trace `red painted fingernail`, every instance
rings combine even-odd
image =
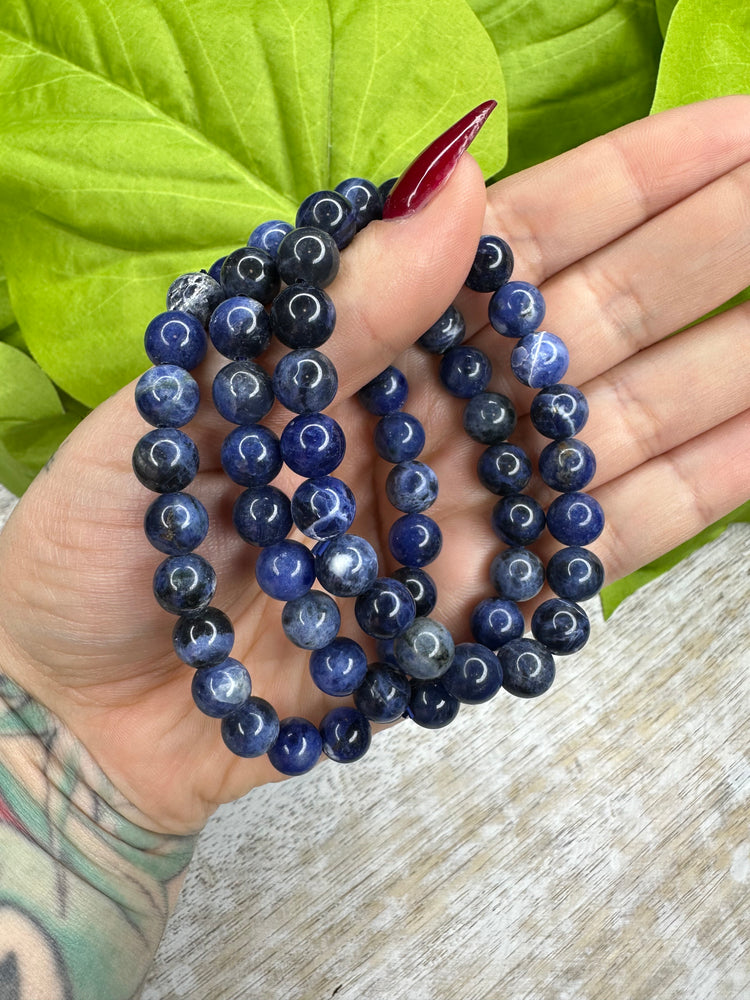
[[[460,119],[423,150],[404,171],[395,183],[384,204],[383,219],[395,219],[409,216],[425,205],[447,181],[462,155],[474,139],[497,103],[488,99]]]

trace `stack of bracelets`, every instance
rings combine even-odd
[[[492,528],[506,546],[492,561],[489,577],[497,595],[478,602],[470,618],[474,642],[455,644],[447,627],[429,616],[437,600],[435,584],[424,568],[438,556],[443,540],[437,523],[425,513],[438,496],[435,472],[418,459],[426,440],[420,420],[403,410],[409,388],[404,373],[391,365],[358,392],[359,402],[378,419],[373,438],[378,455],[393,465],[386,482],[387,498],[401,515],[389,529],[389,552],[401,566],[389,576],[379,576],[377,554],[368,540],[348,532],[355,515],[355,498],[346,484],[332,474],[345,456],[345,432],[325,411],[337,393],[337,373],[330,359],[318,350],[332,334],[337,314],[325,289],[338,272],[339,253],[366,224],[379,217],[390,186],[350,178],[334,190],[313,193],[300,205],[295,227],[280,221],[262,223],[247,242],[205,271],[183,275],[169,287],[166,310],[151,321],[145,333],[145,349],[154,366],[136,383],[136,405],[153,427],[135,446],[132,465],[141,484],[158,494],[144,515],[147,539],[167,557],[156,569],[153,589],[159,605],[178,617],[172,636],[177,657],[193,668],[192,695],[199,710],[221,720],[222,740],[239,757],[267,755],[282,774],[304,774],[324,755],[343,763],[361,758],[371,743],[371,723],[391,723],[404,715],[427,729],[443,727],[455,718],[461,703],[485,702],[501,689],[529,698],[547,691],[555,676],[554,654],[576,653],[587,641],[590,623],[578,603],[595,595],[604,581],[601,561],[585,547],[601,533],[604,521],[600,504],[583,490],[595,473],[592,449],[575,437],[587,419],[588,405],[579,389],[561,382],[569,365],[566,347],[555,334],[538,330],[546,309],[540,291],[525,281],[510,281],[514,256],[502,238],[483,235],[466,286],[492,294],[488,319],[498,334],[519,340],[511,355],[512,372],[522,384],[538,389],[529,414],[535,430],[550,440],[539,457],[540,478],[559,494],[546,511],[523,491],[531,479],[531,463],[521,447],[507,442],[517,423],[512,403],[503,394],[487,391],[491,362],[482,350],[463,344],[466,324],[454,305],[418,339],[419,346],[440,357],[439,380],[449,393],[467,401],[463,417],[465,433],[486,447],[478,461],[478,479],[498,499],[492,512]],[[235,632],[227,615],[211,604],[216,584],[214,569],[195,550],[207,535],[209,518],[201,501],[184,491],[198,472],[198,448],[180,428],[196,415],[200,392],[190,373],[205,357],[208,338],[229,363],[215,375],[212,395],[218,413],[235,426],[224,440],[220,459],[227,476],[246,489],[235,501],[232,520],[241,538],[259,549],[254,568],[259,588],[283,604],[282,627],[292,643],[309,651],[311,680],[326,694],[355,701],[330,710],[318,725],[299,717],[282,719],[265,699],[252,695],[248,670],[231,656]],[[339,634],[340,612],[335,598],[355,597],[355,617],[363,633],[378,640],[378,662],[368,664],[362,645]],[[529,547],[546,527],[561,545],[545,567]],[[274,336],[289,349],[270,375],[255,362]],[[534,609],[529,639],[519,604],[538,595],[545,579],[556,596]],[[279,437],[261,423],[276,400],[294,414]],[[284,465],[305,478],[290,498],[271,483]],[[314,542],[312,548],[287,537],[293,526]]]

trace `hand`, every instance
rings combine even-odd
[[[372,423],[351,395],[394,359],[411,380],[408,409],[423,421],[428,437],[423,459],[437,471],[442,490],[433,511],[445,537],[443,553],[429,569],[439,586],[438,616],[464,641],[471,606],[489,593],[488,566],[499,545],[488,527],[493,498],[478,483],[473,469],[480,449],[461,430],[462,403],[435,389],[434,360],[410,345],[459,292],[481,231],[506,236],[516,254],[515,276],[543,285],[549,326],[569,344],[572,361],[567,380],[584,388],[593,413],[582,435],[598,456],[598,471],[592,489],[607,511],[607,528],[595,545],[611,581],[643,564],[738,505],[748,494],[750,356],[741,337],[750,308],[743,304],[674,338],[663,339],[729,298],[746,284],[750,261],[747,233],[750,142],[750,99],[737,97],[685,108],[634,124],[491,187],[486,199],[478,168],[467,155],[435,199],[407,221],[374,223],[344,252],[340,275],[330,289],[340,318],[327,350],[339,370],[340,394],[329,411],[346,430],[349,451],[339,473],[358,496],[358,515],[352,530],[371,539],[387,567],[386,531],[395,514],[383,496],[386,464],[373,460]],[[191,704],[190,670],[176,659],[171,644],[172,618],[152,599],[151,576],[161,557],[143,538],[142,515],[153,496],[136,483],[129,464],[134,443],[147,428],[134,409],[131,385],[98,408],[75,431],[25,495],[0,537],[0,599],[6,615],[0,628],[5,671],[62,718],[138,811],[138,821],[157,830],[179,833],[199,828],[216,805],[278,776],[265,758],[239,760],[223,746],[217,721],[205,717]],[[231,504],[240,490],[222,474],[217,455],[227,427],[207,403],[187,430],[200,447],[201,471],[190,488],[208,506],[212,527],[202,549],[220,578],[214,603],[228,613],[237,631],[233,654],[250,669],[255,692],[273,703],[281,717],[297,713],[317,721],[333,702],[315,689],[306,670],[307,654],[293,648],[280,631],[280,606],[257,589],[253,573],[255,552],[233,534]],[[463,291],[458,295],[474,342],[488,351],[496,368],[492,386],[513,396],[523,413],[531,397],[503,374],[511,345],[486,326],[486,297]],[[214,357],[197,372],[204,401],[209,399],[211,377],[222,362]],[[538,450],[523,419],[514,438]],[[343,609],[342,634],[356,635],[350,608]],[[269,423],[279,432],[285,415],[273,413]],[[284,473],[277,483],[287,489],[295,478]]]

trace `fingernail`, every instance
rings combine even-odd
[[[474,139],[497,103],[494,99],[480,104],[454,124],[422,151],[405,170],[395,183],[384,204],[383,219],[396,219],[409,216],[424,206],[440,189],[447,181],[462,155]]]

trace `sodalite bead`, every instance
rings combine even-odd
[[[490,579],[498,594],[502,599],[512,601],[524,601],[533,598],[541,589],[544,582],[544,569],[541,560],[532,552],[523,548],[510,548],[495,556],[490,567]]]
[[[209,275],[220,284],[220,276],[221,268],[226,257],[222,256],[215,261],[208,270]]]
[[[420,680],[412,682],[412,692],[406,715],[423,728],[436,729],[441,728],[451,723],[458,713],[460,706],[458,699],[448,693],[440,679]]]
[[[558,596],[577,602],[591,598],[598,593],[604,582],[604,568],[599,558],[589,550],[576,545],[560,549],[554,553],[548,562],[546,570],[547,581],[552,589]]]
[[[301,648],[312,650],[327,646],[335,639],[340,627],[340,615],[338,607],[331,597],[321,591],[310,590],[305,594],[286,603],[282,611],[281,621],[283,630],[290,641]]]
[[[222,720],[221,733],[225,745],[237,756],[252,758],[263,755],[272,747],[279,735],[279,720],[275,709],[265,700],[251,695],[241,706]]]
[[[310,674],[317,687],[325,693],[337,697],[343,697],[352,694],[364,681],[367,670],[367,658],[361,646],[352,639],[345,637],[337,637],[325,646],[317,648],[311,653],[309,664]]]
[[[383,724],[392,722],[402,717],[407,708],[411,695],[411,686],[407,677],[398,669],[388,664],[376,662],[370,665],[363,681],[354,693],[355,706],[370,721]]]
[[[533,399],[530,410],[530,418],[537,431],[545,437],[556,439],[573,437],[582,429],[588,419],[589,409],[586,397],[579,388],[564,383],[558,383],[542,388]]]
[[[449,393],[460,398],[470,398],[484,391],[492,375],[492,367],[488,356],[480,349],[464,345],[451,348],[444,353],[439,368],[439,378]]]
[[[398,665],[394,651],[394,644],[395,640],[392,636],[391,638],[379,638],[376,642],[377,659],[378,661],[398,669]]]
[[[300,204],[296,217],[296,227],[312,227],[329,234],[334,240],[339,250],[344,249],[352,240],[356,232],[357,213],[349,200],[337,191],[321,190],[308,195]]]
[[[358,596],[355,603],[355,616],[360,627],[367,635],[381,639],[395,638],[415,618],[415,603],[406,585],[387,577],[382,577],[376,579],[368,590]]]
[[[511,546],[523,546],[531,544],[541,535],[545,525],[545,515],[539,503],[532,497],[521,494],[510,494],[499,499],[492,510],[491,517],[492,528],[501,540]]]
[[[533,285],[524,281],[510,281],[499,288],[493,295],[489,303],[488,312],[490,323],[495,330],[502,335],[513,338],[520,338],[536,330],[544,318],[546,307],[542,293]]]
[[[202,557],[194,553],[190,553],[168,557],[156,569],[153,580],[153,591],[159,605],[167,611],[176,615],[191,615],[208,607],[214,595],[217,581],[213,567]]]
[[[373,221],[382,218],[382,199],[378,188],[370,180],[355,177],[346,179],[335,186],[335,190],[350,202],[355,212],[355,221],[357,232]]]
[[[144,337],[145,350],[153,365],[172,364],[191,371],[205,358],[207,347],[207,337],[203,326],[199,320],[190,314],[175,310],[171,310],[159,314],[151,320],[146,329]]]
[[[311,413],[321,411],[330,404],[335,397],[338,387],[338,379],[335,367],[328,357],[314,349],[300,349],[291,351],[280,359],[276,366],[273,377],[273,391],[283,406],[295,413]]]
[[[534,611],[531,622],[531,630],[535,638],[554,654],[567,655],[579,651],[586,643],[589,637],[590,629],[589,619],[583,609],[576,603],[558,598],[553,598],[542,603]]]
[[[289,601],[302,596],[309,591],[315,581],[313,556],[303,544],[294,540],[284,540],[264,547],[256,562],[255,573],[258,584],[264,592],[276,600]]]
[[[242,296],[257,300],[265,305],[270,304],[278,293],[280,286],[279,272],[274,257],[262,249],[252,246],[239,247],[227,255],[222,265],[220,278],[225,297]]]
[[[378,189],[383,203],[384,203],[398,179],[398,177],[392,177],[380,184]]]
[[[456,646],[453,660],[441,679],[443,685],[448,693],[463,703],[478,704],[489,700],[501,689],[503,676],[499,659],[490,649],[478,643],[461,643]]]
[[[397,463],[390,471],[386,479],[385,490],[387,498],[396,509],[406,513],[418,513],[428,509],[436,500],[438,493],[438,478],[430,466],[418,461]]]
[[[532,473],[531,463],[523,449],[513,444],[503,443],[491,446],[484,451],[478,460],[477,469],[478,478],[485,488],[496,495],[519,494],[529,483]]]
[[[324,716],[319,728],[323,743],[323,752],[331,759],[339,763],[351,763],[361,758],[368,751],[371,741],[371,729],[369,721],[355,708],[343,706],[333,709]]]
[[[566,438],[550,442],[542,451],[539,457],[539,472],[544,482],[554,490],[564,493],[583,490],[592,479],[596,470],[596,460],[593,452],[588,445],[576,438]]]
[[[563,493],[551,503],[547,511],[547,528],[553,537],[565,545],[578,546],[588,545],[600,535],[604,527],[604,514],[598,501],[588,494],[581,492]]]
[[[136,444],[132,459],[133,469],[138,480],[147,488],[158,493],[173,493],[184,489],[193,479],[198,472],[199,458],[198,451],[193,441],[181,431],[173,428],[160,428],[146,433]]]
[[[231,657],[216,665],[195,671],[192,682],[192,697],[198,708],[205,714],[214,718],[223,718],[241,706],[251,694],[251,679],[245,667],[235,659]]]
[[[358,398],[362,406],[369,412],[379,417],[397,411],[405,404],[408,394],[408,383],[403,372],[393,366],[389,366],[358,391]]]
[[[329,593],[341,597],[349,597],[356,596],[369,588],[377,577],[378,567],[377,556],[373,547],[367,540],[356,535],[346,533],[325,542],[323,548],[314,554],[317,579]]]
[[[190,494],[178,492],[159,495],[149,506],[144,517],[144,528],[147,539],[156,549],[168,555],[176,555],[189,552],[198,547],[206,537],[209,525],[208,515],[202,503]]]
[[[228,477],[236,483],[249,487],[262,486],[267,484],[277,476],[282,466],[282,458],[278,438],[271,430],[259,423],[248,426],[240,426],[231,431],[222,444],[221,453],[221,464]]]
[[[450,305],[439,319],[423,334],[419,337],[417,343],[424,349],[433,354],[443,354],[452,348],[459,346],[464,340],[466,329],[464,317],[455,306]]]
[[[143,374],[136,385],[135,394],[136,407],[143,418],[155,427],[180,427],[192,420],[197,411],[199,403],[199,391],[198,384],[186,370],[175,365],[160,365],[150,369]]]
[[[285,236],[295,228],[287,222],[280,220],[269,220],[258,225],[251,233],[248,239],[248,245],[264,250],[275,260],[277,256],[279,245]]]
[[[512,640],[523,636],[525,629],[524,616],[515,602],[498,598],[488,598],[479,602],[473,610],[470,622],[471,632],[477,642],[492,650],[496,650],[501,646]]]
[[[388,461],[394,463],[411,461],[417,458],[425,446],[425,434],[423,426],[417,418],[410,414],[402,412],[394,412],[381,417],[376,425],[374,433],[374,443],[379,456]]]
[[[521,339],[511,353],[510,366],[516,378],[525,385],[534,388],[542,387],[559,381],[566,373],[569,362],[568,350],[563,341],[555,335],[546,331],[528,334]]]
[[[183,274],[173,281],[168,291],[166,299],[167,310],[176,310],[194,315],[205,329],[208,325],[212,313],[225,297],[221,284],[213,277],[204,271]]]
[[[510,693],[516,696],[529,698],[539,696],[548,690],[555,678],[555,664],[553,655],[535,639],[518,638],[500,648],[497,655],[503,671],[503,687]]]
[[[353,493],[342,480],[331,476],[321,476],[305,480],[297,489],[291,499],[292,518],[297,527],[306,535],[317,540],[333,538],[347,531],[354,519],[356,511],[356,503]]]
[[[303,282],[299,282],[282,290],[275,299],[271,308],[270,319],[273,332],[280,342],[293,349],[316,348],[322,345],[330,338],[336,324],[336,311],[332,300],[324,290]]]
[[[390,552],[398,562],[411,567],[422,567],[434,561],[440,553],[442,546],[442,534],[438,525],[432,518],[420,513],[404,514],[392,524],[389,532],[388,541]]]
[[[311,477],[327,475],[337,468],[343,459],[346,447],[344,432],[336,421],[327,415],[319,413],[300,414],[288,422],[282,433],[280,443],[282,457],[287,466],[300,475]]]
[[[280,276],[287,285],[292,285],[300,280],[321,288],[325,287],[333,281],[338,272],[340,261],[339,251],[335,241],[329,234],[312,227],[303,227],[292,230],[278,245],[276,258]]]
[[[237,361],[227,365],[218,372],[214,378],[212,388],[212,395],[215,406],[220,415],[230,422],[245,425],[258,422],[268,413],[274,403],[274,394],[270,377],[257,363],[250,361]]]
[[[271,325],[268,314],[260,302],[245,296],[234,296],[220,303],[211,316],[208,326],[210,339],[218,352],[233,361],[247,361],[261,354],[268,347],[271,337]]]
[[[398,665],[406,674],[421,679],[431,679],[439,677],[448,669],[453,658],[455,647],[450,631],[441,623],[428,617],[417,617],[394,640],[394,652]]]
[[[193,615],[180,617],[174,627],[172,636],[174,649],[178,657],[192,667],[201,668],[213,666],[226,660],[230,655],[234,640],[234,629],[227,615],[215,607],[210,606]]]
[[[267,752],[270,763],[281,773],[292,776],[300,775],[312,769],[320,758],[322,751],[322,738],[317,728],[305,718],[291,716],[281,720],[277,739]]]
[[[506,283],[510,279],[514,265],[514,257],[510,247],[502,238],[492,235],[482,235],[480,239],[474,261],[465,282],[466,286],[475,291],[482,292],[494,292]]]
[[[288,497],[276,487],[270,485],[246,490],[236,499],[233,510],[233,523],[240,537],[250,544],[262,547],[269,546],[285,539],[292,527],[291,507]]]
[[[463,416],[463,425],[466,432],[473,440],[486,445],[498,444],[506,440],[514,431],[517,419],[514,407],[510,400],[502,394],[494,392],[482,392],[470,399],[466,405]]]
[[[400,566],[391,574],[392,578],[402,583],[407,587],[415,602],[417,616],[424,617],[430,614],[437,602],[437,588],[433,579],[425,570],[415,567]]]

